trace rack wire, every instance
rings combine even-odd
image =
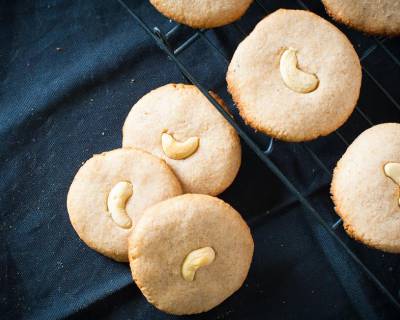
[[[338,235],[336,231],[342,223],[342,219],[338,219],[333,223],[329,225],[308,199],[312,195],[302,193],[269,157],[274,149],[274,139],[270,138],[266,145],[262,147],[248,134],[242,124],[238,123],[209,93],[209,89],[202,85],[184,64],[179,56],[197,41],[201,40],[205,42],[211,50],[219,55],[227,66],[230,60],[228,56],[215,44],[207,34],[210,30],[203,29],[193,30],[193,34],[182,43],[174,48],[169,40],[182,28],[188,28],[176,23],[170,30],[164,33],[156,26],[152,28],[122,0],[117,0],[127,12],[145,31],[176,65],[186,80],[196,86],[202,93],[235,129],[241,138],[263,163],[289,190],[295,196],[295,200],[280,204],[268,212],[276,211],[295,202],[301,203],[312,215],[325,230],[351,258],[391,303],[400,311],[400,303],[378,278],[360,259]],[[387,38],[373,37],[373,43],[361,55],[360,59],[364,75],[371,80],[378,89],[390,102],[396,110],[400,112],[400,104],[385,87],[368,69],[363,63],[373,52],[380,48],[385,52],[396,68],[400,68],[400,60],[390,49],[386,44]],[[306,143],[298,144],[311,158],[327,177],[331,178],[331,171],[321,158]],[[355,110],[369,128],[376,124],[365,112],[363,107],[359,104]],[[338,129],[333,133],[346,148],[350,143]],[[261,11],[264,16],[270,13],[260,0],[255,0],[254,5]],[[233,26],[241,36],[241,40],[248,35],[236,21]],[[296,0],[300,9],[311,10],[302,0]]]

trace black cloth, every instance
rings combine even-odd
[[[121,147],[121,127],[132,105],[149,90],[170,82],[186,82],[177,68],[117,1],[16,0],[0,2],[0,231],[1,237],[0,290],[0,319],[168,319],[175,318],[158,311],[147,302],[131,279],[129,267],[106,258],[89,249],[78,237],[70,224],[66,208],[66,197],[70,183],[81,164],[94,154]],[[255,256],[248,278],[241,289],[221,305],[207,313],[191,317],[197,319],[397,319],[399,315],[391,303],[317,221],[244,144],[243,163],[236,182],[220,196],[241,212],[250,225],[255,241]],[[325,174],[301,145],[276,142],[271,158],[330,224],[336,220],[329,197],[329,175]],[[400,100],[398,88],[400,69],[391,56],[378,45],[363,63],[390,95],[391,101],[365,72],[360,107],[369,113],[374,122],[399,121],[399,113],[393,104]],[[178,57],[207,88],[217,91],[232,105],[225,88],[226,61],[203,40],[199,39]],[[398,299],[400,264],[397,256],[369,249],[348,238],[340,225],[335,232],[377,276],[393,295]],[[317,152],[330,171],[346,147],[335,134],[306,145]],[[243,36],[233,25],[206,32],[206,36],[229,58]],[[128,1],[129,6],[152,27],[157,25],[164,33],[174,25],[155,11],[147,1]],[[340,131],[350,141],[368,126],[357,113]],[[360,54],[378,42],[359,33],[343,28]],[[239,24],[243,31],[249,32],[264,13],[254,4]],[[270,11],[283,7],[299,8],[299,1],[265,1],[264,6]],[[176,47],[194,33],[188,28],[182,28],[170,41]],[[384,42],[395,56],[400,57],[399,39],[389,39]],[[320,1],[308,1],[313,10],[324,15]],[[265,137],[251,133],[259,143],[266,143]]]

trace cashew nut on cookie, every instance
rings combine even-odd
[[[306,72],[298,68],[298,63],[296,50],[292,48],[287,48],[282,54],[280,60],[280,73],[283,81],[288,88],[296,92],[303,93],[308,93],[314,91],[318,87],[319,81],[318,77],[314,74]]]
[[[177,141],[173,136],[167,133],[163,133],[161,137],[162,148],[166,156],[170,158],[175,160],[179,160],[184,159],[189,157],[196,152],[199,146],[199,137],[189,137],[186,141],[182,142]]]
[[[111,190],[108,196],[107,203],[108,211],[111,215],[111,217],[115,223],[119,226],[123,228],[130,228],[132,224],[131,218],[129,216],[126,211],[126,202],[131,196],[133,192],[133,188],[131,182],[121,181],[116,184]]]
[[[384,167],[384,172],[387,177],[388,177],[400,187],[400,163],[390,162],[388,163],[386,163]],[[400,197],[398,200],[400,206]]]
[[[181,271],[183,278],[187,281],[193,281],[197,270],[202,267],[209,265],[215,260],[215,251],[210,247],[205,247],[192,251],[186,256],[182,265]]]

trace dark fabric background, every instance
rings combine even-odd
[[[114,262],[89,249],[79,239],[70,225],[66,209],[66,195],[70,184],[81,163],[96,153],[120,147],[122,124],[132,105],[148,91],[166,83],[185,81],[175,66],[116,1],[21,0],[0,2],[0,253],[0,319],[169,319],[174,317],[160,312],[147,303],[133,282],[127,265]],[[248,278],[240,290],[221,305],[209,312],[192,318],[203,319],[399,319],[399,315],[387,298],[380,292],[341,248],[245,145],[244,145],[243,164],[236,181],[221,197],[239,210],[250,224],[255,241],[255,256]],[[400,47],[398,38],[386,40],[385,45],[396,55],[391,57],[374,39],[342,27],[361,56],[375,44],[371,54],[362,62],[365,67],[362,94],[359,105],[375,123],[400,120],[398,107],[400,74],[398,60]],[[336,220],[329,197],[329,176],[323,172],[299,144],[278,143],[271,157],[278,166],[309,199],[327,222],[332,223]],[[229,102],[224,80],[226,62],[200,39],[180,55],[183,62],[205,86],[218,92]],[[369,249],[348,238],[340,225],[336,232],[377,276],[394,296],[398,299],[400,263],[397,256]],[[330,170],[346,148],[337,136],[332,135],[307,145],[319,154]],[[232,25],[205,33],[229,58],[242,37]],[[127,3],[151,26],[157,25],[165,32],[174,24],[161,16],[145,1],[131,1]],[[356,113],[340,131],[350,142],[369,125]],[[254,4],[239,24],[247,33],[264,14]],[[271,11],[281,7],[300,8],[298,1],[265,1],[266,8]],[[184,27],[171,41],[177,46],[194,32]],[[317,0],[307,2],[315,12],[324,15],[321,4]],[[258,142],[265,143],[265,137],[253,135]],[[365,72],[371,73],[376,81],[369,77]],[[376,85],[377,80],[386,93]]]

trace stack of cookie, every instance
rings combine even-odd
[[[235,131],[195,86],[180,84],[169,84],[152,91],[139,100],[128,115],[123,128],[123,148],[96,155],[85,163],[75,176],[68,194],[67,205],[72,225],[82,240],[93,249],[117,261],[125,262],[129,260],[134,280],[148,300],[158,308],[172,314],[190,314],[206,311],[216,306],[240,288],[246,278],[252,258],[254,244],[248,227],[238,212],[220,199],[213,197],[223,191],[233,182],[241,164],[241,150],[240,141]]]
[[[72,225],[82,240],[93,249],[117,261],[130,262],[133,279],[149,302],[165,312],[176,314],[191,314],[206,311],[216,306],[240,288],[246,278],[253,255],[254,244],[248,227],[238,212],[215,196],[221,193],[233,182],[241,163],[240,141],[235,131],[195,86],[181,84],[169,84],[152,91],[139,100],[129,113],[123,128],[122,148],[96,155],[85,163],[75,176],[68,194],[67,205]],[[261,21],[250,35],[238,47],[229,66],[227,77],[228,88],[245,122],[257,130],[284,141],[307,141],[333,132],[349,118],[358,100],[361,84],[361,68],[357,54],[346,36],[330,23],[310,12],[298,10],[278,10]],[[399,187],[400,183],[400,147],[398,140],[400,124],[389,124],[370,130],[358,138],[338,164],[332,186],[333,199],[349,233],[368,244],[381,249],[396,252],[400,251]],[[165,1],[151,0],[152,4],[168,17],[195,27],[213,27],[232,22],[244,13],[252,1],[206,1],[209,5],[205,11],[203,1],[192,1],[193,7],[187,8],[189,1]],[[337,2],[324,0],[332,13],[341,8]],[[362,161],[368,148],[369,161]],[[221,99],[212,94],[223,106]]]

